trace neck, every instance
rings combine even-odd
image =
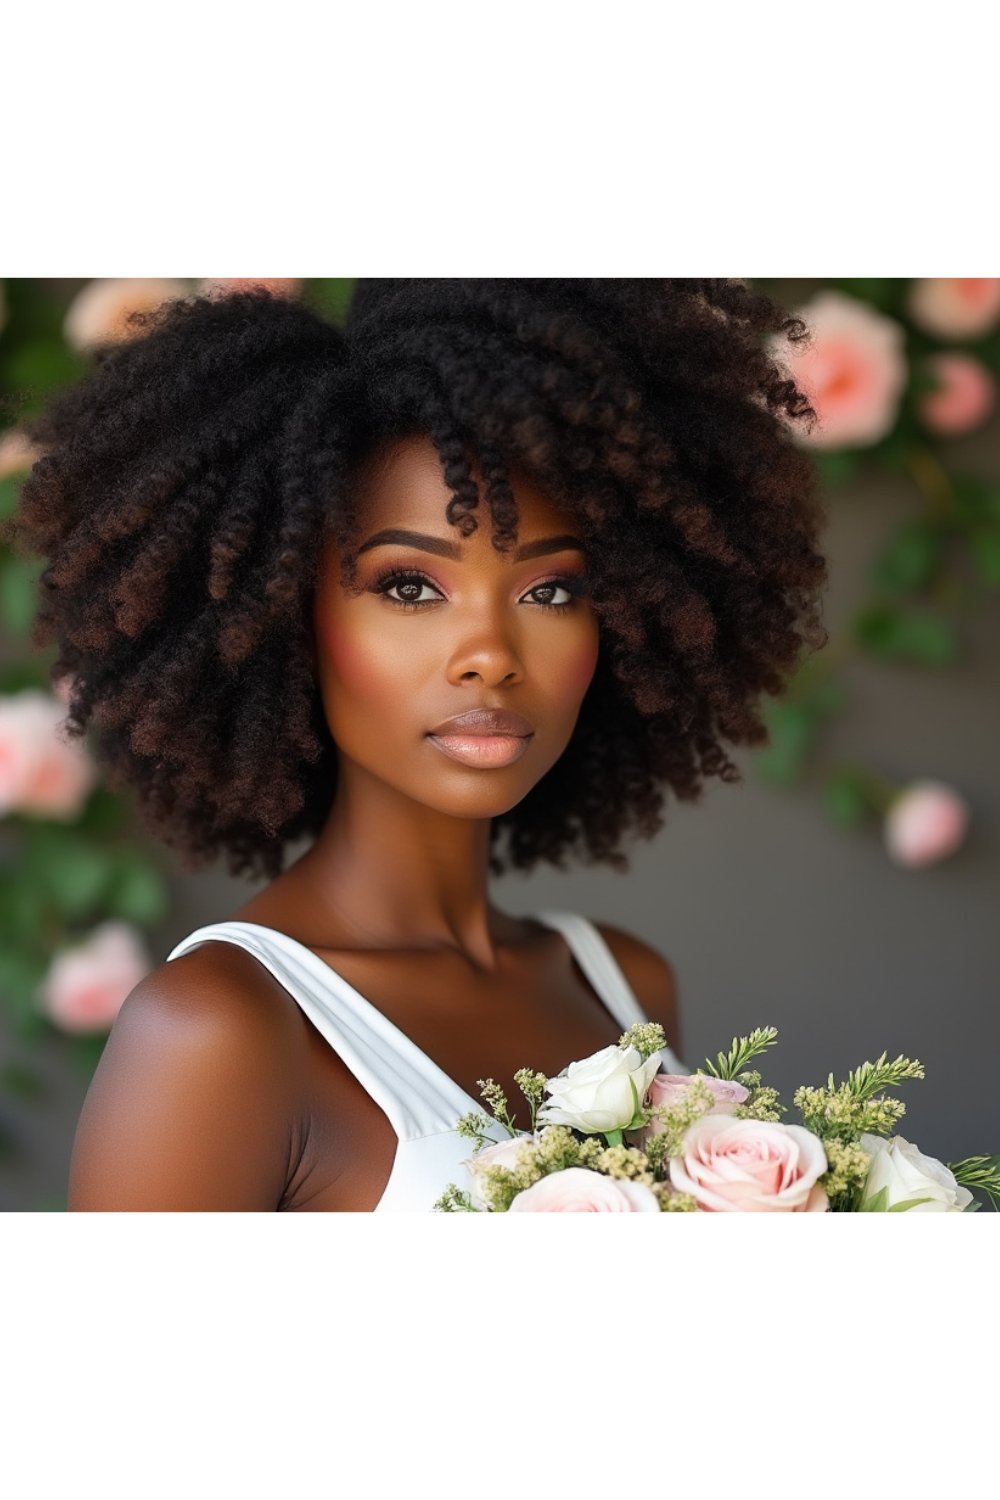
[[[337,793],[319,838],[289,872],[309,907],[310,921],[339,937],[332,946],[458,949],[478,967],[494,970],[506,918],[488,902],[490,819],[457,818],[415,802],[343,758],[340,765]]]

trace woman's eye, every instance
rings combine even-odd
[[[425,579],[419,575],[401,574],[392,576],[382,582],[378,590],[386,595],[392,602],[405,605],[424,604],[442,597],[438,591]],[[425,594],[425,590],[430,591],[429,595]]]
[[[444,597],[437,587],[421,574],[396,572],[385,575],[375,583],[375,591],[384,596],[392,603],[403,608],[415,608],[441,601]],[[563,610],[571,606],[583,591],[583,583],[566,579],[553,579],[537,585],[521,598],[539,607]]]

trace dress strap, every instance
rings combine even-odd
[[[170,951],[167,962],[205,940],[225,940],[245,949],[261,962],[286,989],[386,1115],[401,1141],[454,1129],[457,1119],[480,1106],[359,992],[310,949],[280,931],[252,923],[234,920],[209,924],[193,931]]]
[[[582,914],[566,911],[547,910],[536,913],[537,919],[545,925],[560,931],[583,972],[623,1031],[635,1024],[649,1021],[610,948],[593,922]],[[686,1074],[690,1072],[668,1045],[661,1052],[663,1070]]]

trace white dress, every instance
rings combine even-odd
[[[167,962],[205,940],[225,940],[241,946],[262,962],[290,994],[390,1120],[399,1140],[390,1177],[375,1211],[430,1211],[449,1182],[468,1189],[468,1175],[462,1163],[472,1154],[472,1143],[454,1130],[459,1118],[473,1111],[484,1112],[483,1100],[473,1099],[373,1005],[309,948],[273,928],[233,919],[203,926],[183,938],[168,955]],[[535,914],[541,923],[562,933],[583,973],[622,1030],[647,1019],[605,940],[589,918],[571,912],[547,911]],[[662,1068],[672,1072],[690,1072],[668,1047],[662,1052]],[[496,1141],[509,1138],[498,1125],[490,1132]]]

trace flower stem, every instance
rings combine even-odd
[[[623,1140],[623,1131],[620,1129],[604,1133],[605,1138],[609,1147],[621,1145]]]

